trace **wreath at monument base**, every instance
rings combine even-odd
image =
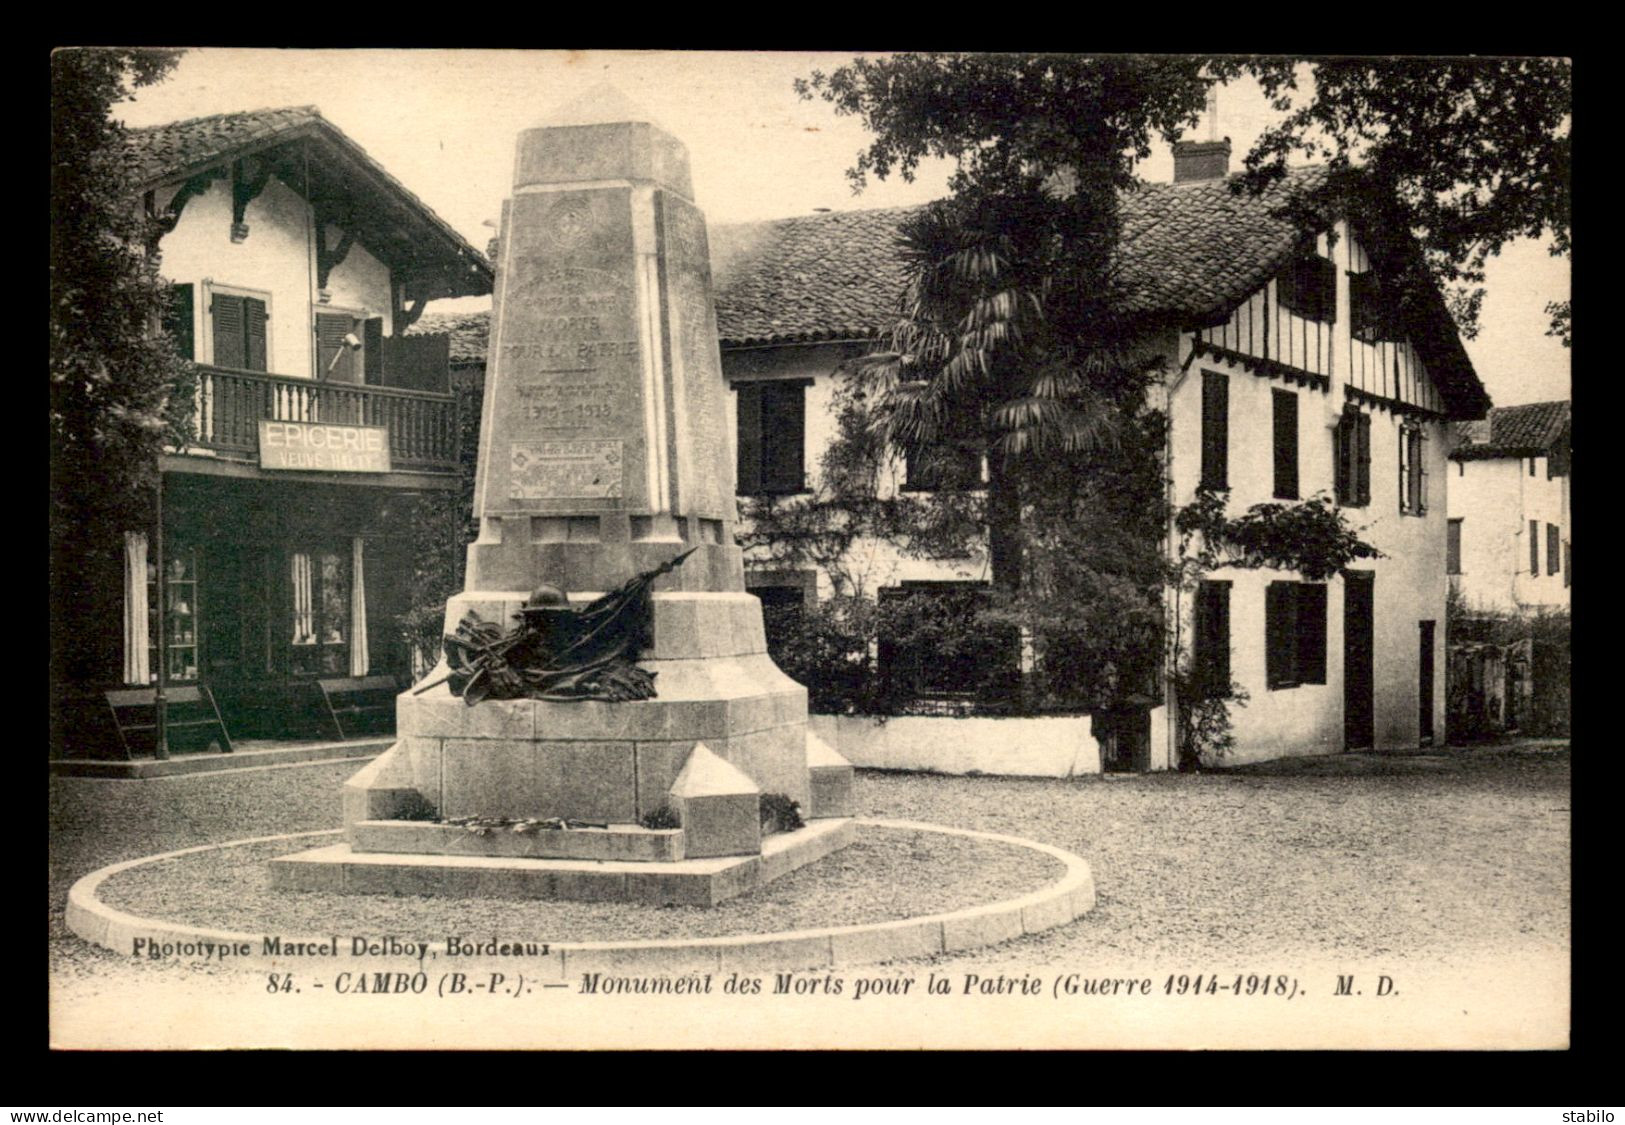
[[[658,577],[677,568],[696,548],[692,548],[663,565],[639,575],[580,610],[571,608],[565,593],[552,586],[538,587],[519,614],[520,624],[509,632],[469,611],[453,633],[444,636],[443,648],[450,671],[444,682],[470,706],[486,699],[511,699],[631,701],[655,697],[655,674],[636,666],[635,659],[652,642],[652,584]]]

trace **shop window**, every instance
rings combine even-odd
[[[267,371],[269,309],[267,297],[238,292],[228,292],[213,288],[210,292],[209,312],[212,344],[212,362],[219,366],[261,372]]]
[[[736,492],[740,495],[781,495],[805,491],[804,451],[805,447],[805,390],[812,380],[776,380],[736,383],[733,388],[737,396],[737,465]]]
[[[1230,693],[1231,676],[1230,627],[1230,603],[1231,583],[1227,581],[1200,581],[1196,587],[1192,655],[1192,673],[1198,698],[1227,697]]]
[[[1327,587],[1323,584],[1286,582],[1273,582],[1266,589],[1266,676],[1269,689],[1291,688],[1302,684],[1324,684],[1326,680]]]
[[[1370,415],[1351,408],[1345,411],[1334,434],[1334,478],[1338,504],[1350,507],[1362,507],[1370,504]]]
[[[1228,375],[1203,370],[1202,441],[1201,483],[1203,488],[1221,490],[1228,487]]]
[[[166,610],[160,617],[158,610],[158,576],[155,561],[149,556],[148,568],[148,618],[149,624],[148,667],[151,671],[150,679],[156,683],[159,666],[157,629],[164,629],[167,660],[167,682],[197,681],[201,664],[199,657],[198,553],[194,548],[167,548],[164,565]]]
[[[333,548],[319,548],[292,552],[289,557],[291,601],[288,635],[290,647],[290,672],[295,675],[349,675],[349,633],[351,613],[350,551]]]
[[[1272,391],[1273,419],[1273,435],[1274,497],[1278,499],[1297,499],[1299,494],[1298,451],[1298,396],[1293,392],[1276,389]]]
[[[1421,516],[1427,512],[1427,473],[1426,469],[1427,441],[1425,429],[1419,423],[1407,422],[1401,426],[1399,437],[1399,467],[1400,511],[1404,514]]]
[[[1279,306],[1304,318],[1324,322],[1334,322],[1336,317],[1335,267],[1332,261],[1312,253],[1304,253],[1290,262],[1277,276],[1276,295]]]

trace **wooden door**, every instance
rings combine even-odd
[[[1344,682],[1345,740],[1347,749],[1370,749],[1374,743],[1374,633],[1373,629],[1374,573],[1367,571],[1349,571],[1344,574]]]
[[[1435,638],[1435,620],[1419,621],[1419,743],[1425,746],[1433,745],[1435,733],[1434,722]]]

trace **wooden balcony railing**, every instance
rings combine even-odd
[[[314,422],[387,427],[392,466],[397,470],[451,472],[457,470],[459,433],[454,395],[347,383],[330,383],[199,364],[195,445],[231,457],[257,459],[260,420]]]

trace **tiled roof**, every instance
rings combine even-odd
[[[316,106],[300,106],[221,114],[128,130],[128,140],[139,182],[146,186],[218,160],[267,146],[285,135],[325,120]]]
[[[364,168],[423,221],[449,243],[453,259],[463,259],[484,284],[463,288],[463,296],[489,292],[494,271],[490,262],[425,203],[312,106],[298,106],[212,115],[153,126],[128,129],[126,133],[134,181],[143,189],[193,174],[301,136],[316,136]]]
[[[916,208],[902,208],[823,213],[767,222],[717,225],[709,233],[719,336],[724,346],[866,338],[895,319],[905,278],[901,262],[894,250],[899,222]]]
[[[450,337],[450,362],[454,365],[484,364],[486,357],[490,313],[481,311],[467,314],[446,314],[424,313],[408,332],[409,335],[446,334]]]
[[[898,225],[915,207],[825,213],[749,224],[720,224],[709,230],[719,337],[724,348],[872,338],[895,320],[905,277],[896,247]],[[1145,185],[1124,194],[1117,276],[1119,307],[1140,316],[1182,326],[1209,322],[1225,314],[1277,272],[1306,233],[1296,222],[1278,213],[1291,194],[1320,186],[1324,169],[1299,169],[1261,195],[1232,192],[1226,180]],[[1446,398],[1452,418],[1481,415],[1489,403],[1438,294],[1433,293],[1423,322],[1411,334]]]
[[[785,343],[868,336],[894,320],[904,275],[893,248],[899,223],[914,207],[851,212],[834,212],[766,222],[717,226],[711,234],[719,332],[724,345]],[[1125,311],[1173,319],[1201,319],[1229,309],[1269,278],[1298,243],[1301,231],[1291,222],[1274,214],[1291,190],[1305,190],[1321,182],[1322,169],[1300,169],[1261,196],[1232,193],[1225,181],[1145,185],[1123,195],[1122,244],[1118,266],[1119,304]]]
[[[1563,435],[1571,421],[1571,403],[1566,400],[1493,408],[1483,421],[1463,423],[1457,430],[1458,444],[1451,455],[1458,460],[1469,460],[1546,454]]]

